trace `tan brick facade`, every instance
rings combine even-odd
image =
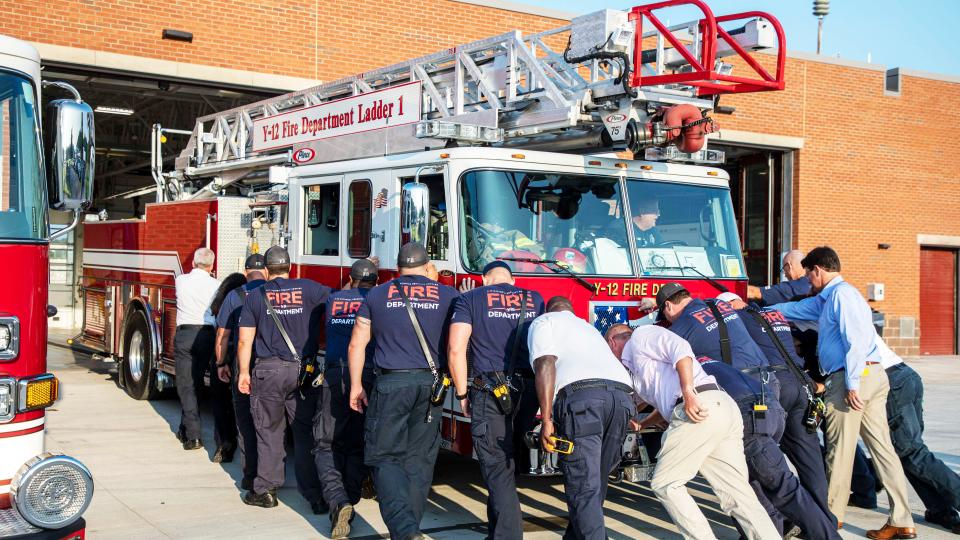
[[[904,74],[899,97],[885,95],[883,69],[792,57],[787,62],[787,90],[723,98],[723,104],[736,106],[735,115],[718,117],[721,128],[803,138],[804,144],[794,160],[794,242],[801,250],[828,243],[840,252],[846,278],[864,290],[868,282],[886,283],[886,299],[875,306],[888,314],[888,333],[899,352],[916,352],[918,334],[901,333],[900,317],[918,318],[919,233],[960,237],[960,153],[955,142],[960,138],[960,84]],[[261,1],[162,0],[24,0],[4,3],[0,33],[32,41],[167,60],[275,74],[330,80],[514,29],[529,33],[566,24],[564,20],[446,0],[383,0],[379,2],[278,0]],[[193,32],[193,44],[159,39],[163,27]],[[773,57],[764,57],[763,63],[772,69]],[[877,249],[880,242],[892,245],[888,250]]]

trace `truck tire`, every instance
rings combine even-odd
[[[147,318],[143,311],[135,310],[131,315],[123,333],[123,346],[124,356],[120,367],[126,392],[133,398],[139,400],[150,400],[159,397],[160,393],[157,388],[154,349],[152,345]]]

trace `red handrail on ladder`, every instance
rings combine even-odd
[[[715,17],[712,11],[703,0],[665,0],[660,2],[633,7],[628,18],[636,23],[634,42],[634,63],[630,86],[636,87],[669,84],[680,84],[697,87],[697,96],[707,96],[716,94],[782,90],[785,85],[786,40],[782,26],[777,19],[765,12],[751,11]],[[775,77],[771,75],[718,23],[746,19],[755,17],[767,20],[773,27],[777,37],[777,67]],[[643,24],[644,19],[650,22],[670,45],[690,64],[692,71],[658,75],[641,75],[642,60]],[[703,12],[703,18],[699,21],[700,51],[691,53],[685,45],[652,13],[656,10],[690,4]],[[758,78],[727,75],[715,71],[718,37],[726,42],[756,74]]]

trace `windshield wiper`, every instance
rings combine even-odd
[[[597,294],[598,290],[597,285],[590,283],[579,275],[568,268],[562,265],[556,260],[544,259],[524,258],[497,257],[498,260],[520,262],[525,262],[534,264],[553,265],[546,267],[553,272],[565,274],[571,277],[584,287],[591,291],[592,294]]]
[[[712,278],[704,274],[696,268],[691,266],[665,266],[661,267],[656,267],[655,270],[674,270],[678,269],[682,271],[685,270],[691,270],[706,280],[710,284],[722,293],[723,292],[729,292],[729,289]]]

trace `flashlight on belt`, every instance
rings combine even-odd
[[[443,373],[434,384],[432,390],[430,400],[433,405],[439,405],[443,402],[447,392],[452,383],[451,379],[447,374]]]

